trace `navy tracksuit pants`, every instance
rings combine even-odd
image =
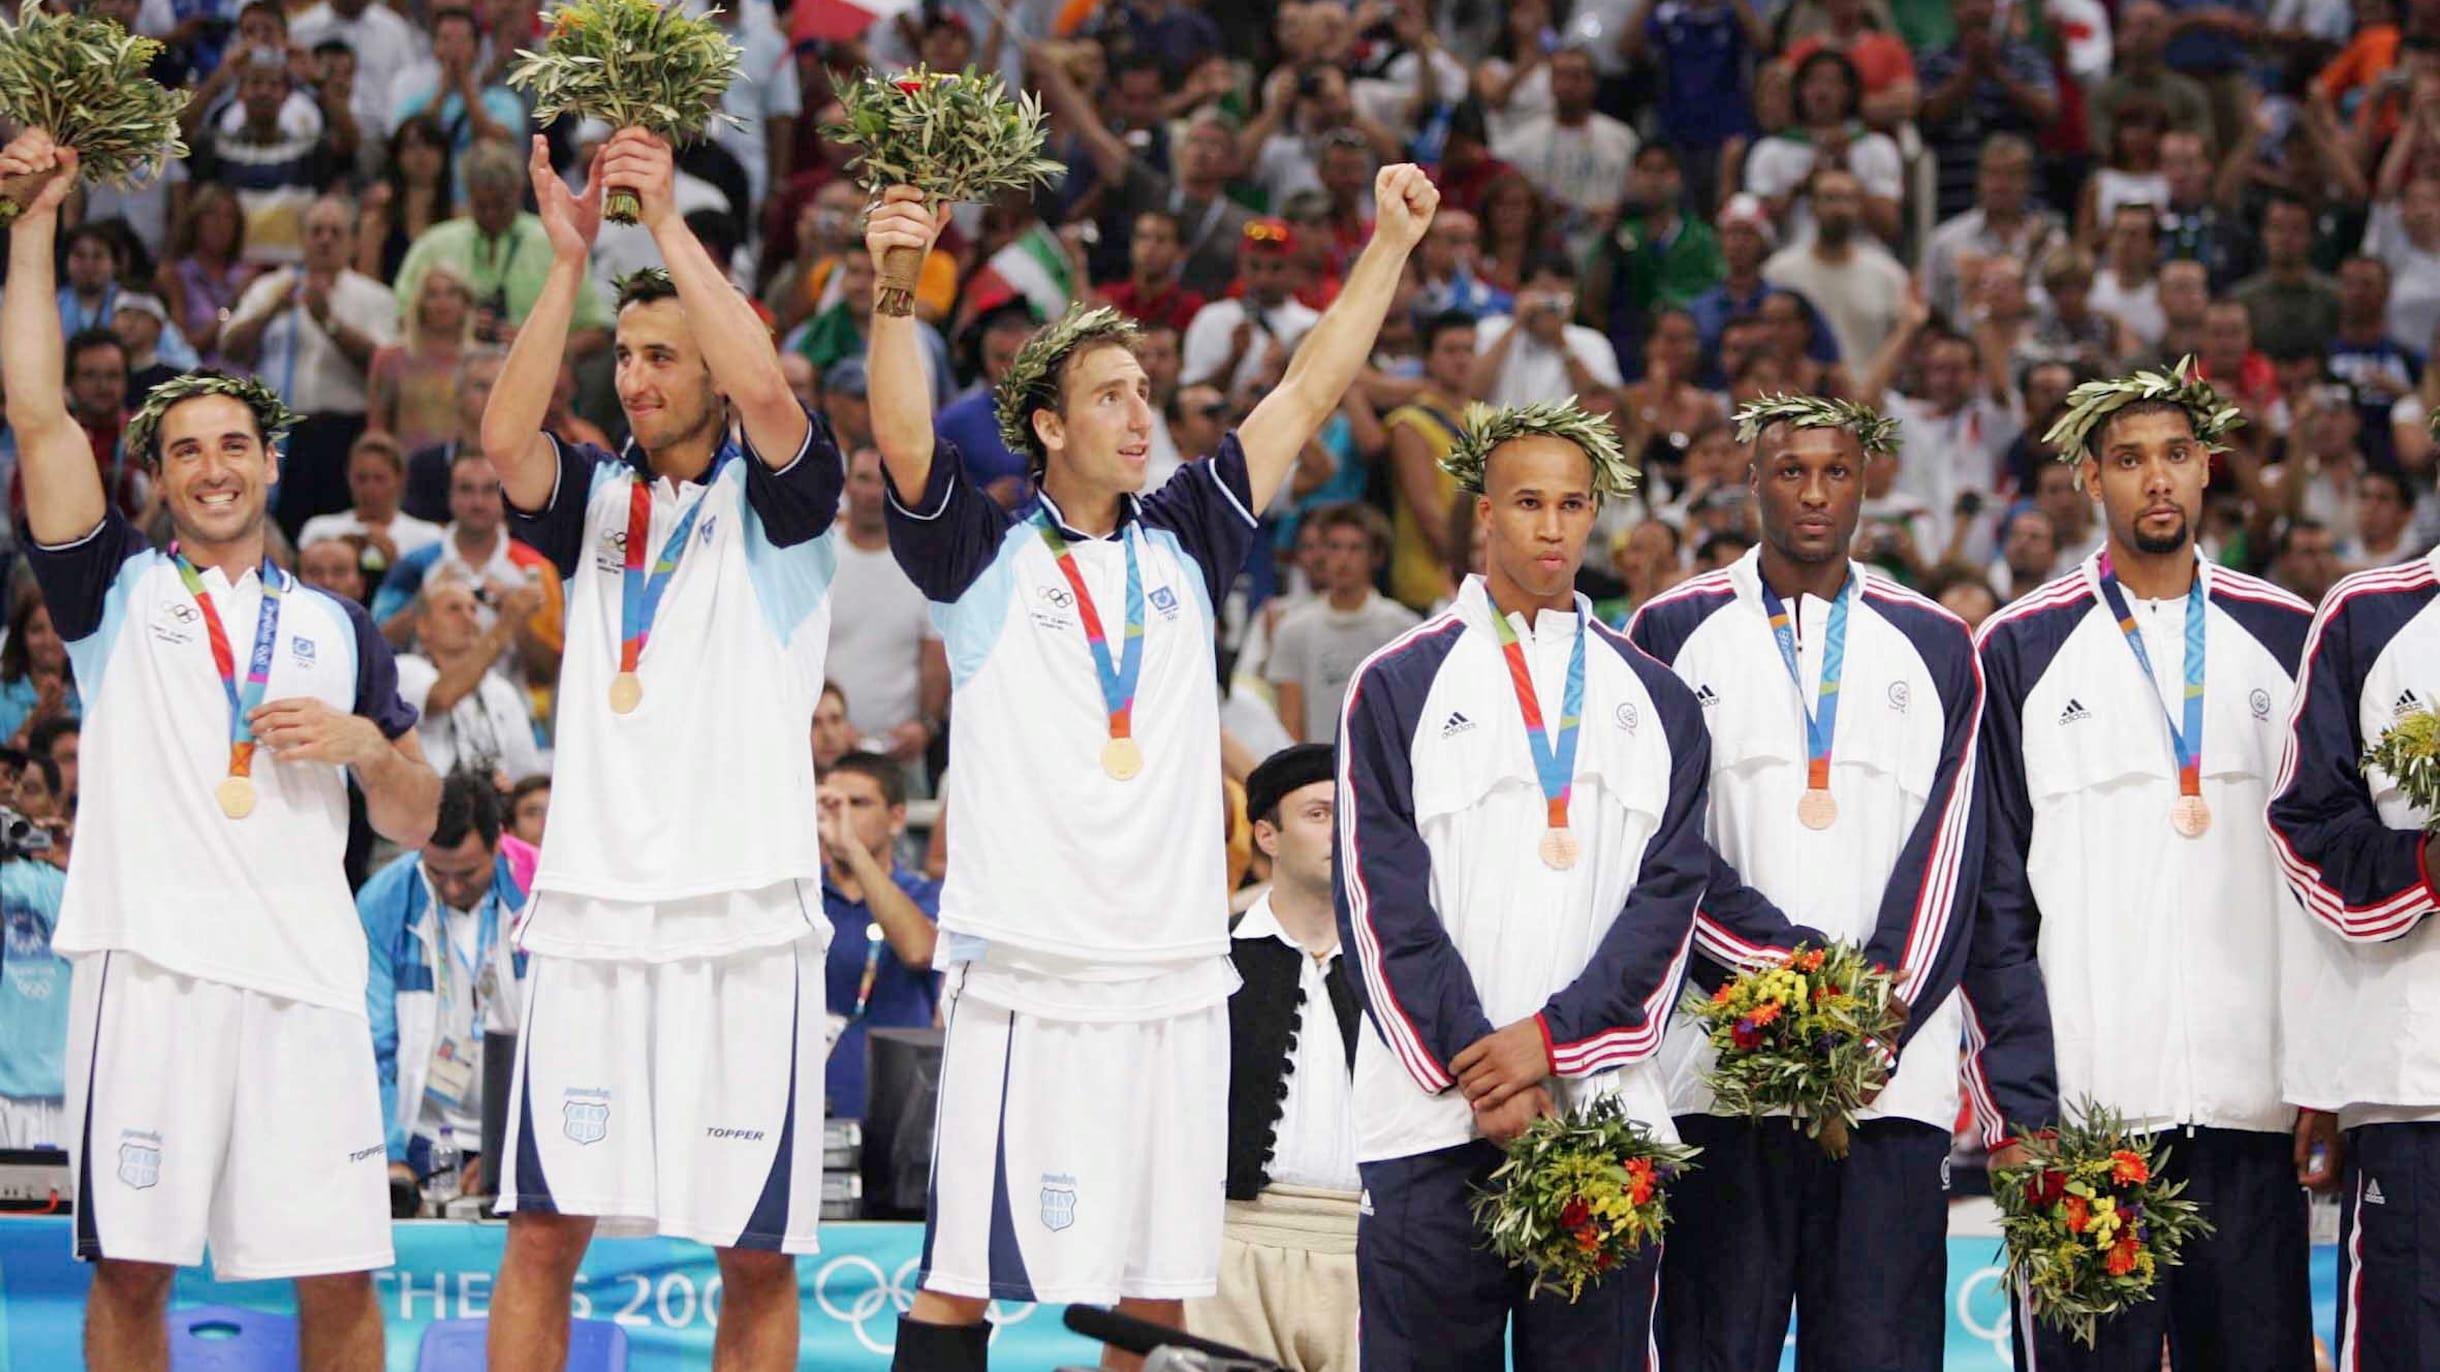
[[[2440,1364],[2440,1123],[2364,1125],[2346,1132],[2347,1151],[2341,1198],[2339,1309],[2334,1364],[2342,1372],[2421,1372]]]
[[[1493,1256],[1472,1216],[1472,1199],[1504,1157],[1499,1148],[1480,1140],[1431,1153],[1360,1165],[1368,1206],[1359,1223],[1360,1353],[1363,1372],[1504,1372],[1512,1320],[1515,1372],[1646,1372],[1654,1367],[1651,1321],[1659,1253],[1653,1246],[1585,1291],[1574,1305],[1561,1292],[1529,1297],[1530,1276]]]
[[[2199,1128],[2165,1135],[2164,1178],[2187,1183],[2184,1197],[2197,1202],[2215,1230],[2184,1245],[2180,1265],[2160,1269],[2153,1299],[2101,1320],[2091,1348],[2031,1317],[2021,1301],[2015,1304],[2015,1358],[2020,1372],[2159,1372],[2164,1339],[2176,1372],[2295,1372],[2313,1367],[2309,1273],[2308,1197],[2296,1180],[2291,1134]],[[2378,1366],[2420,1370],[2431,1365],[2410,1359]]]
[[[1673,1190],[1659,1325],[1663,1366],[1671,1372],[1773,1372],[1781,1363],[1792,1303],[1796,1312],[1800,1372],[1940,1372],[1945,1331],[1947,1132],[1905,1119],[1866,1121],[1852,1132],[1848,1158],[1834,1162],[1793,1121],[1678,1116],[1680,1136],[1705,1150]]]

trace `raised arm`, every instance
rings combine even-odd
[[[0,378],[5,378],[7,422],[17,439],[29,529],[38,543],[65,544],[84,537],[102,523],[109,504],[90,444],[67,408],[64,384],[64,342],[56,298],[54,257],[59,208],[76,184],[77,156],[73,149],[55,146],[46,131],[28,130],[0,150],[0,178],[52,175],[11,228],[8,287],[0,314]]]
[[[811,419],[790,389],[764,323],[683,220],[675,202],[673,153],[665,141],[640,129],[621,129],[604,149],[599,172],[600,180],[636,190],[641,219],[662,255],[684,313],[717,388],[729,401],[758,457],[774,470],[793,463],[804,447]]]
[[[1280,383],[1243,422],[1237,433],[1246,454],[1254,510],[1264,509],[1294,466],[1301,448],[1321,427],[1366,363],[1412,251],[1428,227],[1438,203],[1438,194],[1421,169],[1409,163],[1384,167],[1376,181],[1377,218],[1372,239],[1350,273],[1337,300],[1305,336]]]
[[[602,154],[597,153],[582,197],[572,194],[550,164],[546,141],[539,134],[533,139],[529,170],[541,217],[554,254],[542,291],[517,334],[492,391],[482,422],[482,448],[501,478],[503,497],[512,508],[537,512],[551,503],[558,473],[555,447],[542,428],[563,360],[579,294],[588,287],[588,255],[600,222],[603,191]]]
[[[929,479],[934,449],[931,385],[915,317],[890,315],[875,309],[869,324],[868,349],[869,406],[873,431],[888,476],[901,502],[912,507],[921,502]],[[880,204],[870,215],[865,240],[878,273],[890,249],[904,247],[928,254],[948,219],[948,207],[931,210],[921,192],[906,185],[887,188]]]

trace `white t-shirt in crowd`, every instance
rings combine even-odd
[[[894,726],[916,717],[920,709],[919,662],[923,644],[941,637],[931,619],[928,601],[899,566],[886,546],[870,550],[857,546],[841,528],[832,593],[835,602],[849,611],[831,616],[826,662],[827,675],[845,694],[850,719],[860,736],[881,736]]]
[[[2157,275],[2132,289],[2121,283],[2114,269],[2105,264],[2095,272],[2088,303],[2093,310],[2117,319],[2135,334],[2147,348],[2157,346],[2166,332],[2166,317],[2159,303]]]
[[[1564,399],[1578,390],[1569,380],[1566,355],[1529,334],[1518,338],[1485,400],[1495,406],[1516,406]],[[1563,340],[1567,354],[1571,352],[1600,385],[1614,387],[1623,384],[1614,346],[1601,332],[1571,323],[1564,328]],[[1515,321],[1510,316],[1496,315],[1483,318],[1477,325],[1477,353],[1488,352],[1505,336]]]
[[[1243,299],[1224,298],[1205,305],[1191,322],[1181,342],[1181,384],[1207,381],[1233,393],[1260,374],[1271,338],[1292,351],[1321,315],[1293,297],[1268,310],[1251,306]],[[1216,375],[1228,357],[1235,327],[1250,315],[1256,320],[1255,332],[1236,371],[1225,380]]]
[[[518,688],[496,673],[486,673],[475,690],[462,697],[446,711],[433,711],[427,701],[441,669],[427,656],[409,654],[398,657],[399,695],[420,712],[419,733],[427,761],[443,776],[464,765],[478,772],[503,771],[512,783],[549,770],[535,737],[526,697]]]
[[[295,295],[302,278],[301,268],[285,268],[267,273],[248,288],[232,315],[238,319],[271,317],[262,333],[255,375],[280,393],[291,408],[305,415],[364,415],[368,406],[368,370],[349,359],[330,332],[314,321]],[[398,306],[393,290],[351,268],[337,274],[329,298],[333,326],[344,323],[368,335],[377,347],[398,341]]]
[[[302,527],[295,544],[300,551],[319,541],[350,538],[364,534],[369,526],[353,509],[312,517]],[[401,556],[439,542],[444,534],[443,526],[416,518],[401,511],[394,515],[383,528]]]

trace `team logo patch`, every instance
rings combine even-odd
[[[1040,1212],[1043,1225],[1053,1232],[1064,1231],[1074,1225],[1077,1196],[1073,1177],[1045,1175],[1040,1194]]]
[[[316,659],[316,646],[313,641],[302,636],[293,636],[291,640],[291,651],[296,660],[302,664],[312,664]]]
[[[1709,710],[1720,704],[1720,697],[1709,684],[1705,683],[1698,688],[1696,696],[1699,705],[1702,709]]]
[[[1038,594],[1041,600],[1055,608],[1063,610],[1070,608],[1074,603],[1074,594],[1064,587],[1046,585],[1039,588]]]
[[[717,521],[717,516],[711,516],[703,519],[699,526],[697,537],[700,544],[708,545],[712,540]]]
[[[599,543],[595,559],[597,569],[607,572],[620,573],[624,571],[625,558],[624,553],[626,537],[624,528],[604,528]]]
[[[1911,691],[1909,685],[1903,681],[1891,682],[1887,692],[1887,700],[1890,709],[1902,715],[1908,713],[1911,703]]]
[[[119,1151],[118,1177],[127,1186],[139,1190],[152,1188],[159,1182],[161,1154],[158,1146],[150,1143],[123,1142]]]
[[[2250,712],[2257,721],[2266,721],[2269,717],[2272,701],[2267,691],[2257,688],[2250,693],[2248,700]]]
[[[1175,591],[1167,586],[1154,587],[1148,597],[1150,604],[1167,618],[1174,619],[1178,613],[1179,603]]]
[[[563,1127],[566,1137],[580,1146],[600,1142],[606,1135],[610,1105],[604,1100],[569,1100],[563,1104]]]
[[[1615,721],[1621,729],[1630,732],[1636,731],[1640,723],[1640,713],[1637,706],[1632,701],[1619,704],[1615,713]]]
[[[198,610],[189,603],[172,603],[165,605],[148,628],[156,640],[166,644],[181,645],[193,642],[200,617]]]
[[[1441,727],[1440,736],[1444,740],[1472,730],[1477,726],[1461,711],[1453,711]]]

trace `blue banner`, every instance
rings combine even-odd
[[[576,1316],[612,1321],[628,1334],[631,1372],[679,1372],[707,1367],[720,1305],[720,1281],[711,1251],[688,1241],[602,1238],[593,1243],[578,1278]],[[913,1224],[839,1223],[822,1227],[823,1253],[799,1259],[802,1365],[838,1372],[886,1372],[898,1319],[913,1296],[920,1257],[921,1227]],[[0,1372],[60,1372],[81,1367],[80,1333],[89,1269],[71,1259],[71,1221],[59,1218],[0,1218]],[[506,1231],[497,1224],[421,1222],[396,1225],[397,1264],[376,1276],[393,1372],[412,1372],[424,1329],[436,1320],[485,1317]],[[2006,1372],[2010,1367],[2007,1304],[1997,1268],[1998,1241],[1988,1236],[1950,1239],[1948,1372]],[[1065,1332],[1056,1307],[996,1305],[993,1365],[1000,1372],[1046,1372],[1063,1365],[1090,1366],[1099,1347]],[[226,1305],[286,1313],[293,1309],[288,1282],[216,1283],[201,1271],[186,1271],[176,1281],[175,1306]],[[2312,1255],[2317,1330],[2327,1339],[2335,1318],[2336,1248],[2322,1245]],[[1794,1367],[1792,1342],[1783,1367]]]

